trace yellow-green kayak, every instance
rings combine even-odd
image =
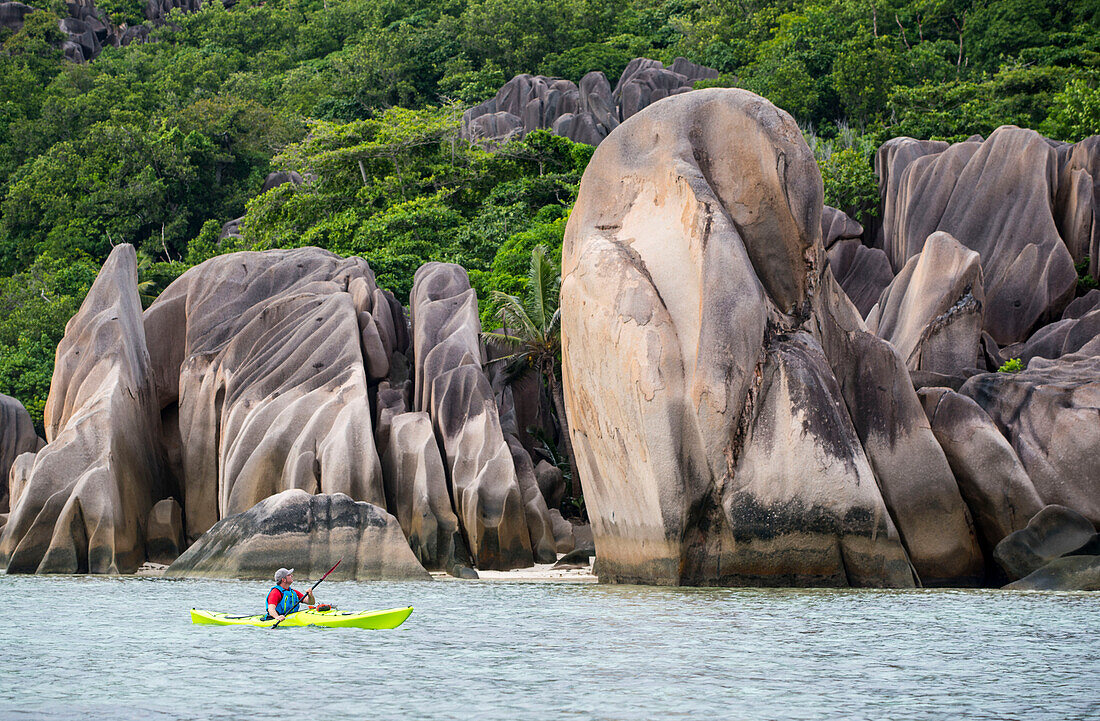
[[[298,611],[289,615],[279,624],[279,628],[310,626],[374,629],[391,629],[400,626],[412,612],[412,607],[359,612],[352,612],[335,609],[320,611],[310,609]],[[264,621],[265,615],[233,615],[196,609],[191,609],[191,616],[193,624],[220,625],[241,625],[261,627],[271,627],[277,622],[273,619]]]

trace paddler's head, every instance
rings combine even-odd
[[[289,588],[293,582],[293,575],[294,569],[280,568],[275,572],[274,579],[277,585],[283,588]]]

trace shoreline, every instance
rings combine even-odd
[[[554,569],[555,564],[535,564],[534,566],[506,571],[484,570],[478,569],[479,579],[465,579],[454,577],[443,571],[433,571],[429,572],[433,580],[460,582],[495,581],[518,582],[553,582],[576,583],[598,583],[598,578],[593,572],[591,558],[585,566],[570,566]],[[159,578],[163,576],[167,565],[146,562],[133,574],[120,574],[119,577]]]

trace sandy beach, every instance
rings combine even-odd
[[[594,574],[590,558],[588,565],[581,567],[572,567],[554,568],[554,564],[537,564],[531,567],[506,571],[478,570],[479,579],[470,579],[486,581],[533,582],[558,581],[563,582],[595,583],[599,580]],[[444,572],[431,572],[433,579],[462,582],[467,580],[454,577]]]

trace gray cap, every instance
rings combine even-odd
[[[279,583],[294,572],[294,569],[280,568],[275,572],[274,577],[275,582]]]

